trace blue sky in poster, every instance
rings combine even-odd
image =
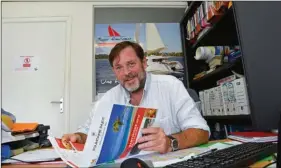
[[[168,49],[163,51],[164,52],[181,52],[182,50],[181,46],[180,31],[179,24],[177,23],[157,23],[155,24],[162,39],[164,44],[166,45]],[[110,24],[112,28],[118,32],[122,36],[128,36],[134,39],[134,35],[136,28],[136,24]],[[102,36],[108,36],[108,28],[109,24],[96,24],[95,27],[95,39]],[[140,42],[144,44],[144,48],[146,46],[145,41],[145,24],[141,24],[140,31]],[[103,51],[103,53],[107,53],[108,54],[111,48],[102,47],[101,50],[96,50],[97,54]]]

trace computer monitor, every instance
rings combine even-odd
[[[281,74],[280,76],[281,68],[281,47],[280,43],[281,37],[281,22],[279,21],[281,17],[281,2],[238,2],[233,2],[239,41],[242,53],[242,58],[247,86],[251,111],[251,117],[254,129],[261,131],[268,131],[278,129],[278,125],[281,108]]]
[[[281,131],[278,131],[278,137],[277,152],[277,167],[280,168],[281,166]],[[279,129],[277,130],[281,130],[281,115],[280,113],[279,122]]]

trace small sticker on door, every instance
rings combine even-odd
[[[33,56],[19,56],[17,57],[16,57],[14,62],[15,64],[15,71],[38,71],[38,61],[37,57]]]

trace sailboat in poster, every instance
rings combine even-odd
[[[184,67],[182,65],[179,61],[173,61],[169,59],[173,57],[171,56],[161,56],[151,55],[151,53],[160,52],[168,48],[165,46],[156,26],[155,23],[145,23],[145,29],[146,47],[147,56],[147,60],[148,66],[146,70],[146,71],[151,72],[155,74],[170,74],[178,76],[182,76]],[[95,40],[95,44],[96,52],[100,51],[100,48],[107,47],[111,48],[113,47],[118,43],[124,41],[133,41],[139,43],[144,49],[145,47],[139,40],[140,30],[141,24],[137,22],[136,26],[135,35],[134,33],[134,38],[127,36],[122,35],[122,34],[115,30],[109,25],[108,26],[108,36],[103,36],[99,37]]]
[[[109,24],[107,28],[108,36],[100,36],[96,38],[98,39],[95,39],[95,48],[105,47],[112,48],[118,43],[119,43],[123,41],[133,41],[132,37],[128,36],[125,36],[121,34],[112,28]]]
[[[146,70],[146,71],[151,72],[157,74],[182,74],[183,67],[181,63],[178,61],[172,61],[168,59],[172,57],[170,56],[163,56],[149,55],[151,56],[147,56],[147,62],[148,66]],[[159,52],[165,49],[167,49],[163,42],[156,26],[154,23],[147,23],[145,24],[146,28],[146,51],[148,55],[152,53]]]

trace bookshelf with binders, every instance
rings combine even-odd
[[[280,57],[276,57],[281,52],[272,50],[272,46],[261,44],[265,39],[274,41],[273,48],[278,48],[277,44],[279,40],[281,32],[277,35],[267,31],[277,31],[281,26],[281,24],[274,21],[274,18],[278,19],[277,13],[280,16],[281,3],[247,2],[217,1],[188,1],[189,6],[180,22],[181,28],[183,49],[185,58],[187,82],[187,86],[197,91],[202,103],[202,114],[209,124],[232,124],[249,126],[256,130],[269,130],[276,129],[278,121],[275,120],[279,115],[278,110],[280,107],[281,102],[277,103],[277,99],[280,99],[281,81],[280,77],[266,75],[266,73],[275,73],[276,69],[280,70],[281,64]],[[274,84],[275,88],[271,88],[271,84],[261,80],[266,79],[272,82],[276,80]],[[270,53],[271,60],[262,59],[265,55]],[[261,24],[266,17],[268,25]],[[269,92],[260,91],[265,87]],[[269,98],[263,98],[264,94]],[[271,64],[277,66],[272,68]],[[278,88],[278,91],[272,90]],[[269,12],[274,9],[273,13]],[[262,39],[262,42],[257,40]]]

